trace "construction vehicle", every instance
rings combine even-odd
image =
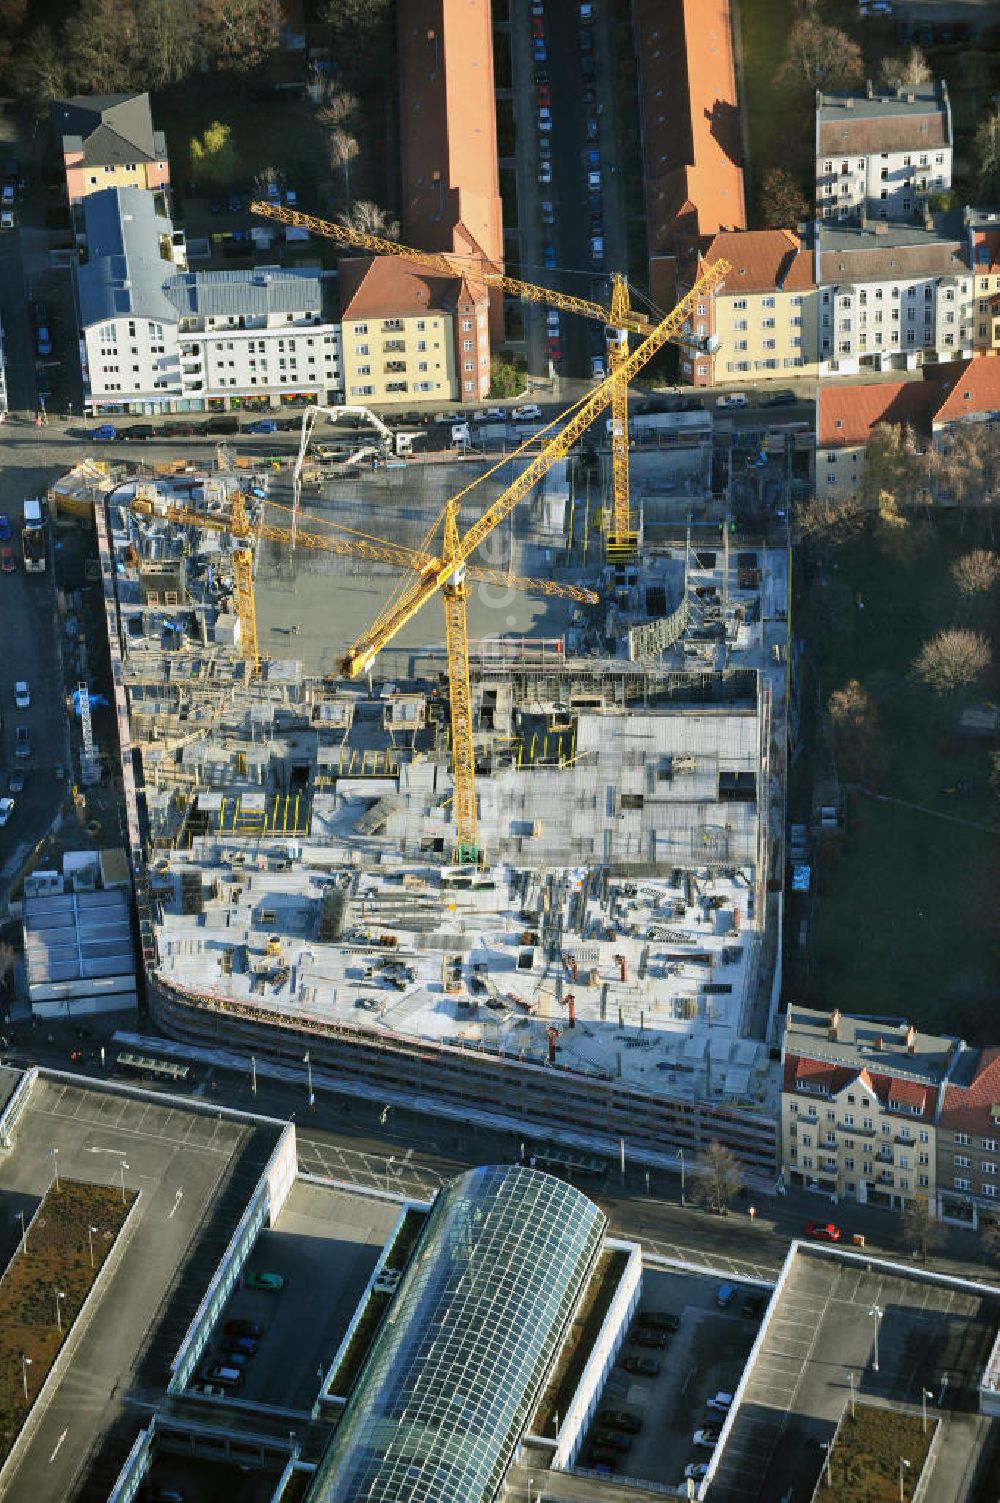
[[[342,417],[361,417],[377,430],[380,437],[380,449],[383,456],[405,456],[411,453],[416,435],[410,432],[390,430],[380,416],[364,406],[344,405],[335,407],[313,405],[306,408],[302,419],[299,448],[293,469],[293,534],[296,530],[304,470],[311,437],[317,418],[322,414],[335,423]],[[360,461],[357,453],[346,457],[347,464]],[[359,452],[366,456],[371,450],[371,445],[366,445]]]
[[[340,666],[346,677],[355,678],[370,668],[377,655],[417,613],[426,602],[440,591],[444,607],[449,678],[454,793],[453,804],[456,827],[455,865],[480,865],[483,855],[479,844],[467,619],[467,564],[473,553],[531,490],[554,463],[565,457],[619,388],[625,390],[633,377],[684,323],[698,300],[706,297],[731,269],[729,263],[722,260],[703,266],[690,291],[635,349],[616,362],[608,377],[570,410],[563,427],[543,442],[542,450],[527,462],[516,479],[461,536],[457,518],[463,497],[472,485],[448,500],[438,519],[442,525],[441,556],[428,560],[347,653]]]
[[[410,573],[419,573],[436,563],[430,556],[384,540],[352,532],[342,537],[278,526],[263,520],[251,524],[242,492],[234,492],[228,513],[207,512],[145,494],[135,495],[128,505],[134,515],[148,518],[155,516],[176,524],[229,532],[234,540],[233,559],[237,613],[240,621],[242,654],[252,676],[258,676],[261,664],[258,641],[253,580],[253,539],[260,538],[283,544],[389,564]],[[478,580],[570,600],[580,604],[596,604],[600,596],[585,587],[549,580],[526,578],[482,565],[469,565],[469,576]],[[318,526],[335,526],[305,513],[306,518]],[[290,510],[273,501],[268,504],[281,512]]]
[[[21,534],[22,549],[25,571],[31,573],[41,573],[45,571],[46,563],[46,552],[45,531],[40,500],[34,498],[26,498],[23,504],[23,515],[24,523]]]
[[[596,320],[608,328],[608,373],[613,376],[629,355],[628,334],[647,335],[654,326],[650,318],[632,309],[626,279],[618,273],[613,274],[610,307],[510,277],[476,260],[467,270],[477,281],[521,299]],[[464,258],[422,251],[270,202],[257,200],[251,203],[249,212],[287,225],[294,225],[343,245],[416,262],[454,276]],[[612,517],[605,541],[609,559],[625,557],[634,551],[637,535],[631,512],[630,499],[627,384],[620,384],[611,389]],[[667,336],[669,341],[714,351],[719,347],[716,336],[696,340],[678,324]]]

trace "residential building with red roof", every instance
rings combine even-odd
[[[1000,1047],[969,1051],[945,1089],[938,1121],[937,1146],[937,1170],[939,1211],[943,1219],[977,1227],[984,1216],[994,1219],[1000,1214]]]
[[[1000,351],[1000,212],[967,209],[965,215],[968,238],[968,254],[974,280],[973,293],[975,301],[973,332],[973,343],[976,354],[997,355]]]
[[[905,220],[920,212],[929,195],[951,187],[953,160],[953,130],[947,83],[928,82],[878,90],[869,81],[865,95],[817,93],[815,158],[816,218],[841,221],[869,219]]]
[[[503,222],[499,183],[491,8],[489,0],[399,0],[398,20],[403,239],[414,247],[466,257],[463,268],[472,275],[480,262],[501,271],[503,263]],[[502,293],[492,294],[492,336],[499,341],[503,333]]]
[[[644,181],[651,296],[669,307],[672,258],[681,246],[725,228],[742,229],[746,224],[739,118],[734,67],[731,0],[632,0],[632,24],[639,78]]]
[[[705,349],[682,348],[679,366],[681,381],[698,386],[732,385],[817,372],[817,289],[814,278],[814,258],[808,245],[793,231],[785,229],[722,231],[704,239],[679,262],[680,293],[688,290],[702,266],[724,258],[733,268],[704,304],[698,304],[686,332],[698,338],[714,336],[720,344],[716,355]]]
[[[923,1198],[936,1215],[937,1175],[937,1124],[940,1106],[957,1065],[967,1052],[960,1039],[923,1033],[904,1021],[852,1016],[791,1006],[788,1011],[782,1048],[782,1173],[786,1184],[815,1188],[834,1196],[901,1209],[913,1198]]]
[[[381,406],[407,406],[416,401],[482,400],[490,385],[489,359],[488,292],[484,286],[464,276],[423,271],[419,264],[388,256],[345,259],[340,262],[342,352],[346,401]]]

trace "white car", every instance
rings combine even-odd
[[[725,1391],[719,1391],[706,1402],[709,1409],[719,1413],[726,1414],[732,1406],[733,1400],[733,1394]]]
[[[536,404],[525,404],[512,410],[511,417],[515,423],[541,421],[542,415],[540,407]]]
[[[538,174],[538,181],[541,186],[547,186],[551,185],[552,179],[551,161],[543,160],[540,164]]]
[[[540,132],[547,133],[552,130],[552,122],[551,111],[549,107],[543,106],[538,109],[538,127]]]
[[[742,393],[731,393],[718,396],[716,403],[717,407],[722,408],[727,408],[746,407],[748,403],[746,394]]]
[[[556,334],[560,331],[560,316],[558,312],[554,310],[549,310],[546,314],[546,323],[548,330]]]
[[[685,1479],[700,1480],[704,1478],[707,1474],[709,1469],[709,1464],[704,1462],[693,1462],[686,1465],[684,1474]]]
[[[589,191],[600,191],[602,184],[601,176],[600,172],[595,170],[587,173],[587,186]]]
[[[14,692],[15,704],[18,709],[29,709],[31,701],[29,685],[27,681],[16,681],[14,687]]]
[[[603,381],[605,378],[605,367],[603,358],[599,356],[593,356],[591,359],[591,368],[592,378],[596,381]],[[610,435],[611,427],[611,420],[608,420],[608,432]]]
[[[693,1445],[703,1448],[713,1449],[717,1446],[722,1429],[718,1426],[708,1426],[697,1430],[693,1437]]]
[[[8,797],[0,798],[0,826],[6,825],[14,809],[14,800]]]

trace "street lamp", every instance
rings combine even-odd
[[[256,1059],[255,1055],[251,1054],[251,1087],[252,1093],[255,1097],[257,1093]]]
[[[61,1317],[61,1303],[66,1297],[65,1292],[59,1291],[55,1291],[55,1301],[57,1321],[57,1326],[60,1334],[62,1330]]]
[[[58,1173],[58,1147],[53,1146],[50,1151],[53,1160],[54,1180],[54,1189],[58,1192],[60,1187],[60,1183]]]
[[[125,1203],[126,1199],[124,1174],[131,1167],[123,1158],[120,1162],[121,1172],[121,1191],[123,1204]]]
[[[850,1405],[852,1418],[856,1418],[855,1401],[855,1390],[853,1370],[849,1370],[845,1375],[849,1383],[850,1389]]]
[[[383,1108],[380,1114],[380,1124],[384,1127],[388,1128],[392,1108],[391,1104],[386,1104]]]
[[[92,1272],[95,1266],[93,1240],[94,1234],[98,1232],[99,1228],[92,1225],[88,1225],[88,1232],[90,1260]]]
[[[686,1203],[685,1184],[685,1157],[683,1149],[679,1147],[678,1152],[678,1156],[680,1164],[681,1180],[681,1203],[683,1207]]]
[[[879,1331],[880,1325],[884,1312],[876,1303],[869,1311],[869,1315],[874,1319],[874,1351],[873,1372],[879,1372]]]
[[[386,1185],[387,1193],[390,1193],[390,1174],[392,1166],[394,1163],[394,1155],[390,1155],[387,1160],[386,1167]]]
[[[307,1069],[308,1094],[309,1106],[312,1107],[316,1104],[313,1089],[311,1059],[311,1055],[308,1051],[303,1057],[303,1061],[306,1065]]]
[[[27,1374],[27,1367],[31,1365],[34,1360],[22,1353],[21,1357],[23,1386],[26,1406],[29,1402],[29,1396]]]
[[[21,1247],[22,1253],[26,1253],[26,1232],[25,1211],[22,1209],[15,1213],[14,1219],[20,1219],[21,1225]]]
[[[821,1447],[825,1454],[824,1467],[826,1474],[826,1481],[828,1487],[832,1486],[832,1479],[830,1462],[833,1448],[833,1441],[821,1443]]]
[[[926,1435],[927,1427],[927,1400],[933,1397],[932,1391],[922,1388],[921,1392],[922,1412],[922,1431]]]
[[[899,1467],[899,1493],[900,1503],[905,1503],[904,1482],[905,1472],[910,1469],[911,1464],[910,1461],[904,1458],[900,1458]]]

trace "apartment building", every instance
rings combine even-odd
[[[786,1184],[816,1188],[837,1196],[900,1210],[912,1197],[924,1197],[935,1210],[937,1185],[937,1118],[942,1092],[964,1047],[959,1039],[924,1034],[905,1022],[862,1018],[792,1006],[788,1012],[782,1050],[782,1171]]]
[[[941,1219],[977,1228],[984,1217],[996,1218],[1000,1211],[1000,1048],[965,1050],[944,1093],[937,1131],[937,1166],[938,1208]]]
[[[84,96],[51,102],[50,113],[56,144],[62,156],[68,202],[72,207],[79,204],[88,196],[113,187],[130,187],[167,192],[171,180],[164,132],[154,129],[148,93],[96,97]]]
[[[682,347],[679,364],[681,381],[697,386],[751,382],[784,376],[815,374],[817,367],[817,293],[812,252],[793,231],[783,230],[723,231],[703,240],[697,253],[680,262],[681,291],[691,285],[701,264],[724,258],[733,268],[705,303],[699,303],[685,331],[693,337],[718,340],[718,350]]]
[[[83,205],[88,259],[76,272],[86,411],[95,414],[249,410],[256,412],[336,399],[342,388],[339,327],[330,280],[313,270],[276,267],[200,272],[187,271],[183,245],[155,194],[127,187],[88,196]]]
[[[816,93],[815,185],[816,215],[820,220],[857,221],[864,219],[903,220],[920,213],[930,194],[950,189],[952,179],[953,139],[951,110],[946,82],[940,81],[879,91],[869,82],[866,95]]]
[[[951,216],[940,216],[932,227],[885,225],[846,227],[820,225],[817,238],[815,279],[819,285],[819,375],[854,374],[864,369],[914,369],[923,364],[971,357],[973,340],[973,276],[967,259],[964,233]]]
[[[379,406],[411,405],[414,400],[480,401],[488,394],[490,381],[489,293],[484,286],[461,275],[451,277],[422,270],[419,265],[390,257],[366,257],[340,261],[340,272],[344,386],[347,401]]]
[[[973,322],[973,347],[977,354],[995,355],[1000,353],[1000,212],[966,209],[965,216],[968,239],[968,258],[973,274],[974,317]]]

